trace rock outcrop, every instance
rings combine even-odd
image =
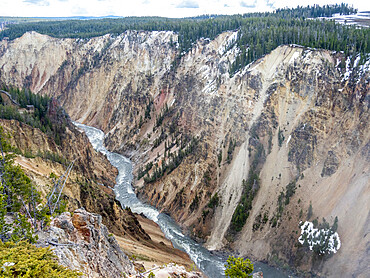
[[[367,68],[358,74],[347,75],[337,66],[343,54],[297,46],[282,46],[230,77],[228,67],[234,60],[239,49],[232,44],[237,32],[225,32],[214,40],[202,39],[176,63],[172,63],[177,55],[176,43],[177,35],[171,32],[142,32],[128,31],[117,37],[108,35],[87,40],[57,39],[29,32],[15,41],[1,41],[0,80],[5,83],[29,87],[35,92],[56,96],[73,119],[101,128],[108,134],[105,141],[108,148],[129,155],[137,165],[135,174],[141,178],[135,183],[139,196],[169,214],[189,231],[194,238],[205,242],[210,249],[230,248],[253,258],[285,263],[303,270],[330,276],[352,273],[366,275],[367,242],[369,175],[369,73]],[[313,218],[326,218],[330,223],[338,216],[338,230],[343,246],[333,257],[318,262],[303,248],[297,246],[299,220],[305,220],[311,203],[313,210]],[[259,176],[251,182],[252,198],[244,226],[238,232],[231,228],[232,219],[239,202],[249,196],[242,181],[253,175]]]
[[[166,278],[174,278],[178,277],[189,278],[198,278],[205,277],[201,273],[193,271],[188,271],[184,268],[186,267],[175,265],[177,264],[170,263],[170,264],[162,266],[163,267],[156,267],[156,266],[149,270],[141,274],[142,276],[140,277],[147,277]],[[135,278],[138,277],[138,278],[141,276],[135,276]]]
[[[115,238],[102,223],[102,216],[88,212],[84,209],[76,209],[73,214],[66,212],[53,219],[47,231],[38,233],[39,239],[37,245],[42,246],[50,246],[53,251],[58,257],[59,263],[71,269],[81,271],[85,277],[120,277],[132,275],[136,273],[132,263],[120,248]]]

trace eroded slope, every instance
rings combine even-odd
[[[231,32],[222,34],[212,41],[205,39],[198,41],[193,48],[180,59],[176,58],[176,35],[170,32],[137,32],[129,31],[118,37],[105,36],[88,40],[58,40],[32,33],[14,41],[1,43],[0,76],[2,81],[28,86],[36,92],[52,94],[58,97],[73,119],[102,128],[108,135],[105,142],[109,148],[131,156],[137,165],[135,172],[139,179],[135,184],[140,196],[159,208],[169,213],[196,238],[205,242],[210,249],[229,248],[257,259],[279,260],[301,269],[334,276],[341,272],[366,274],[367,239],[369,182],[369,96],[369,75],[366,71],[360,76],[353,74],[343,78],[343,72],[336,66],[342,57],[340,53],[289,46],[281,46],[231,77],[228,70],[239,50],[232,44],[237,33]],[[299,221],[324,217],[332,224],[336,215],[339,219],[338,231],[342,240],[342,249],[330,259],[318,260],[306,249],[298,246]],[[246,223],[236,228],[233,218],[241,201],[251,207],[239,215]],[[27,59],[15,59],[26,52]],[[54,47],[57,40],[63,51]],[[49,66],[49,54],[55,62]],[[313,213],[308,218],[310,203]]]

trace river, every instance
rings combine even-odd
[[[173,243],[174,247],[186,252],[198,267],[202,271],[210,278],[224,278],[224,265],[226,258],[213,254],[201,245],[182,233],[181,228],[168,215],[161,213],[154,207],[144,203],[138,199],[132,187],[132,164],[129,159],[119,154],[110,152],[104,147],[104,134],[101,130],[75,122],[73,123],[85,132],[93,146],[96,150],[106,155],[111,164],[118,169],[119,174],[116,179],[116,184],[114,190],[117,198],[123,207],[129,207],[135,213],[142,213],[148,218],[158,224],[165,235]],[[292,277],[280,270],[259,262],[254,262],[254,266],[255,272],[262,271],[265,277],[281,278],[286,277]]]

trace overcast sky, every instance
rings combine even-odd
[[[185,17],[206,14],[233,14],[260,11],[271,11],[277,8],[290,7],[295,7],[299,4],[302,5],[302,0],[0,0],[0,16],[17,16],[50,17],[79,16],[105,16],[109,15],[122,16],[153,16],[176,17]],[[312,5],[316,3],[321,5],[345,2],[350,4],[362,11],[370,11],[370,0],[310,0],[303,3]]]

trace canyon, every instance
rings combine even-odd
[[[359,68],[355,63],[344,69],[337,66],[344,57],[342,53],[291,45],[283,45],[231,76],[228,69],[239,51],[234,42],[237,32],[224,32],[212,40],[204,38],[196,42],[190,51],[178,57],[177,34],[173,32],[151,32],[127,31],[119,36],[107,35],[90,39],[57,39],[31,31],[12,41],[4,40],[0,42],[0,81],[57,99],[73,120],[101,129],[106,133],[105,144],[108,149],[128,156],[134,162],[135,188],[139,197],[174,218],[189,235],[211,250],[225,250],[244,256],[282,266],[289,266],[301,272],[336,277],[344,273],[363,278],[370,275],[366,261],[369,248],[369,165],[370,159],[369,104],[369,62]],[[339,218],[338,231],[342,245],[337,253],[325,258],[317,257],[298,243],[300,221],[311,220],[334,222],[335,217]],[[105,183],[104,191],[108,191],[116,172],[110,165],[95,165],[102,158],[88,157],[92,164],[80,170],[98,182],[97,187]],[[251,207],[242,227],[235,227],[235,215],[248,191],[243,181],[251,180]],[[72,154],[84,150],[86,157],[94,153],[78,146],[71,150],[76,143],[71,139],[62,152]],[[122,225],[115,226],[117,219],[110,219],[106,226],[123,235]],[[84,205],[87,209],[101,205],[88,198]],[[138,229],[131,233],[132,238],[138,233],[145,238],[145,232]],[[74,186],[66,188],[76,197]],[[114,197],[109,192],[110,202],[114,208]],[[10,128],[16,124],[3,123]],[[51,143],[47,148],[58,148]],[[94,212],[102,213],[97,207]]]

